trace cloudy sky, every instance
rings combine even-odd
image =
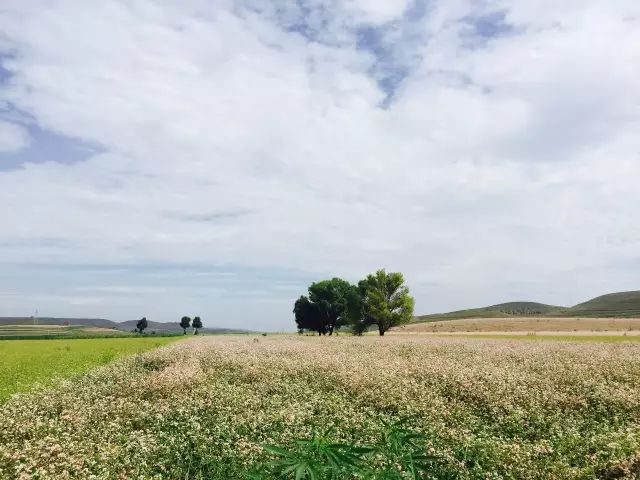
[[[121,320],[145,316],[161,322],[199,313],[207,324],[273,330],[293,327],[292,304],[311,281],[337,275],[353,281],[378,268],[404,272],[416,300],[417,314],[516,300],[531,300],[568,305],[605,292],[640,288],[640,3],[636,0],[268,0],[157,0],[1,0],[0,13],[0,315],[30,315],[37,308],[42,316],[96,316]]]

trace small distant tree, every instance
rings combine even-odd
[[[146,317],[144,317],[138,321],[136,325],[136,331],[141,334],[142,334],[144,330],[148,327],[148,323]]]
[[[192,325],[195,330],[194,335],[198,335],[198,330],[202,328],[203,327],[201,319],[199,316],[197,316],[193,318]]]
[[[183,328],[183,334],[186,335],[187,330],[190,326],[191,322],[191,318],[187,316],[183,316],[181,319],[180,324],[181,328]]]

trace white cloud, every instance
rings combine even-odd
[[[0,120],[0,153],[10,153],[19,151],[27,147],[29,143],[29,135],[26,129],[20,125]]]
[[[526,296],[535,300],[569,303],[604,290],[630,288],[635,280],[624,263],[636,262],[640,236],[636,212],[640,115],[639,60],[640,26],[636,2],[570,2],[538,8],[535,2],[501,2],[491,10],[471,1],[438,2],[404,31],[384,31],[385,50],[407,74],[387,109],[381,107],[386,96],[371,72],[377,59],[371,49],[356,42],[358,26],[396,21],[406,10],[406,2],[349,2],[305,16],[300,10],[245,8],[236,3],[212,7],[203,2],[61,2],[8,2],[0,17],[12,80],[1,92],[3,99],[35,119],[41,128],[100,147],[104,152],[77,164],[39,163],[0,173],[0,218],[13,228],[0,231],[0,262],[121,265],[150,262],[285,268],[353,278],[381,266],[404,271],[418,296],[418,308],[425,311]],[[498,10],[513,29],[482,39],[470,35],[474,19]],[[274,326],[290,322],[289,306],[268,313]],[[585,277],[581,272],[596,266],[600,275]],[[300,34],[309,26],[315,35]]]
[[[377,24],[388,22],[395,20],[402,16],[410,4],[410,0],[346,0],[347,7],[352,9],[358,14],[362,15],[361,20]]]

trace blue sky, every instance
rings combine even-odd
[[[123,320],[143,316],[163,321],[199,314],[207,324],[269,330],[290,329],[292,304],[311,281],[338,276],[354,281],[381,267],[404,272],[420,314],[513,300],[571,304],[608,291],[636,289],[640,228],[637,212],[640,139],[640,7],[636,1],[497,1],[352,0],[179,2],[105,0],[101,2],[7,0],[0,12],[0,219],[0,315],[18,315],[95,316]]]

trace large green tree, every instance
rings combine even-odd
[[[308,290],[308,296],[301,296],[294,304],[294,313],[299,330],[311,330],[317,332],[321,335],[327,334],[331,335],[338,329],[348,323],[349,319],[347,314],[350,296],[357,295],[357,288],[341,278],[334,278],[313,283]]]
[[[322,314],[318,305],[311,302],[308,297],[303,295],[295,302],[293,311],[297,327],[300,332],[307,330],[316,332],[320,335],[326,334],[327,328]]]
[[[360,336],[368,330],[375,322],[365,310],[364,305],[365,292],[363,283],[359,281],[359,285],[355,288],[355,294],[350,296],[349,299],[347,313],[348,323],[353,334]]]
[[[409,293],[409,289],[404,283],[404,276],[399,272],[393,272],[387,273],[383,268],[360,281],[358,285],[358,298],[349,302],[349,318],[355,334],[361,333],[372,325],[377,325],[380,336],[392,327],[409,323],[413,317],[414,299]]]
[[[347,310],[350,296],[354,294],[356,288],[348,282],[342,279],[335,277],[331,279],[313,283],[309,288],[309,300],[317,305],[324,319],[327,331],[331,335],[335,331],[348,323]]]

